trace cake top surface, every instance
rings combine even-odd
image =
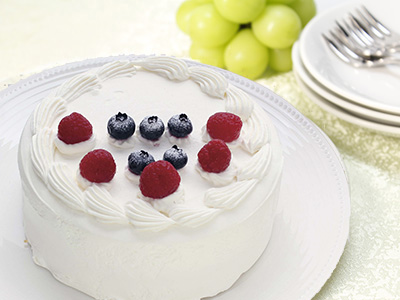
[[[266,115],[254,102],[248,94],[230,84],[220,73],[201,66],[188,66],[184,61],[169,57],[149,57],[139,61],[116,61],[72,78],[58,88],[37,107],[33,118],[31,155],[35,172],[62,204],[74,210],[93,216],[100,222],[125,224],[141,230],[161,231],[174,226],[196,228],[205,224],[226,211],[235,211],[237,207],[249,214],[265,197],[263,193],[254,195],[253,206],[240,205],[261,181],[271,185],[275,184],[275,178],[265,179],[271,171],[271,124]],[[128,156],[134,151],[145,151],[153,156],[156,161],[163,159],[164,153],[175,145],[184,150],[188,159],[186,165],[177,171],[180,177],[179,187],[171,195],[158,199],[144,196],[139,187],[140,177],[128,170]],[[198,152],[212,139],[207,131],[207,120],[217,112],[229,112],[239,117],[243,123],[239,137],[227,144],[232,155],[227,170],[217,173],[204,171],[198,162]],[[104,149],[110,153],[115,161],[116,171],[111,181],[107,183],[92,183],[81,177],[80,166],[83,156],[92,149]],[[171,117],[186,114],[193,126],[193,130],[187,137],[179,138],[172,136],[167,129],[159,139],[151,141],[143,138],[139,132],[139,125],[144,118],[156,115],[166,126]],[[75,112],[83,115],[92,125],[93,133],[89,140],[71,145],[60,140],[57,132],[61,119]],[[121,112],[131,117],[136,125],[136,131],[130,139],[114,140],[107,130],[107,121]]]

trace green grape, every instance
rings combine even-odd
[[[248,23],[252,21],[261,13],[265,6],[266,1],[264,0],[214,0],[214,4],[221,15],[225,18],[233,22],[240,23]]]
[[[291,3],[296,0],[268,0],[267,3],[270,4],[286,4],[286,5]]]
[[[224,55],[225,45],[211,48],[202,47],[202,46],[195,44],[197,43],[192,43],[191,47],[190,48],[190,57],[201,62],[202,63],[215,66],[220,68],[224,68],[225,66],[224,59]]]
[[[291,70],[292,68],[292,60],[291,53],[292,47],[288,47],[290,48],[280,49],[269,49],[269,56],[270,60],[269,65],[274,71],[281,72],[287,72]]]
[[[189,34],[189,24],[191,16],[194,10],[202,4],[210,3],[214,0],[186,0],[188,1],[183,2],[178,9],[176,15],[176,21],[179,28],[184,32],[188,34]]]
[[[251,30],[252,29],[242,29],[229,43],[226,48],[224,55],[225,64],[228,70],[250,79],[255,79],[263,74],[268,65],[269,57],[267,48],[263,44],[258,41]]]
[[[268,47],[273,48],[281,49],[290,47],[297,39],[300,33],[302,26],[300,18],[294,10],[286,5],[276,4],[267,5],[265,9],[257,19],[252,22],[252,29],[256,37],[264,44]]]
[[[290,4],[289,5],[290,7],[294,9],[299,16],[301,20],[303,28],[316,14],[316,6],[314,0],[296,0]]]
[[[239,28],[239,24],[230,21],[223,18],[218,12],[213,4],[204,4],[195,9],[190,19],[190,27],[189,34],[191,38],[195,43],[204,47],[215,47],[220,46],[225,44],[235,35]]]

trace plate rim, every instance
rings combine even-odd
[[[332,171],[336,176],[335,186],[340,188],[341,219],[342,223],[340,224],[342,231],[329,255],[330,259],[324,264],[324,268],[314,279],[312,283],[304,293],[298,297],[299,300],[306,299],[310,299],[317,294],[329,278],[336,267],[343,253],[349,233],[350,211],[350,194],[349,185],[344,163],[338,150],[326,134],[314,123],[298,111],[295,107],[266,87],[260,84],[228,71],[214,67],[201,64],[187,59],[183,59],[191,64],[205,66],[216,70],[226,77],[231,83],[248,92],[259,100],[266,103],[272,108],[279,111],[308,134],[313,142],[317,144],[331,164]],[[87,59],[51,68],[30,76],[14,84],[0,92],[0,110],[3,103],[7,101],[11,101],[28,90],[40,85],[66,73],[81,72],[87,69],[93,68],[115,60],[123,59],[136,60],[150,55],[132,55],[124,55],[103,57]]]
[[[327,89],[323,86],[311,76],[305,67],[301,59],[297,42],[296,42],[292,49],[293,71],[298,74],[304,84],[310,89],[325,100],[326,100],[339,107],[350,112],[350,113],[355,114],[362,118],[370,118],[369,121],[372,121],[382,123],[386,125],[400,126],[400,115],[396,115],[374,110],[352,102],[334,93]]]
[[[321,96],[314,91],[310,89],[297,73],[295,73],[295,76],[299,85],[301,86],[303,91],[310,99],[313,102],[324,110],[334,115],[343,120],[352,124],[366,128],[370,130],[388,135],[394,137],[400,137],[400,127],[396,126],[392,126],[385,124],[376,123],[372,121],[361,118],[355,115],[349,113],[344,109],[332,103]]]

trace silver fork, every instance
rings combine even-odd
[[[362,11],[356,8],[357,17],[350,14],[348,22],[344,21],[340,23],[336,21],[336,27],[329,31],[329,37],[323,34],[323,37],[332,51],[344,61],[358,67],[373,67],[382,66],[388,64],[398,63],[398,59],[392,57],[392,54],[400,51],[400,35],[391,30],[387,27],[374,16],[362,5]]]
[[[378,67],[382,67],[391,64],[400,64],[400,57],[392,55],[388,55],[384,56],[380,55],[370,55],[366,56],[359,52],[359,51],[348,48],[344,43],[335,36],[334,35],[333,39],[328,37],[323,33],[322,35],[328,46],[332,51],[335,54],[342,60],[347,63],[355,67],[360,68],[364,67],[367,68]]]
[[[400,35],[386,26],[374,16],[372,14],[365,6],[361,6],[361,12],[358,8],[356,11],[358,15],[361,20],[353,16],[352,17],[352,21],[355,27],[357,27],[359,30],[372,38],[375,45],[379,45],[386,48],[389,52],[394,53],[400,51]]]

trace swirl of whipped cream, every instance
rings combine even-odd
[[[252,154],[253,154],[260,150],[262,146],[268,143],[270,138],[269,127],[265,122],[265,121],[260,115],[258,109],[254,109],[254,111],[252,115],[243,125],[241,136],[243,141],[242,146],[245,150]]]
[[[140,230],[159,232],[177,223],[170,218],[169,218],[153,208],[149,203],[140,199],[136,199],[127,203],[125,211],[130,223],[135,227]]]
[[[201,129],[201,137],[203,142],[207,143],[212,140],[212,139],[207,130],[207,128],[205,124]],[[239,138],[231,142],[227,143],[226,143],[230,149],[231,149],[242,146],[242,139],[239,135]]]
[[[204,143],[208,143],[211,139],[210,135],[208,133],[206,125],[204,125],[203,127],[202,125],[201,132],[201,136],[202,140]]]
[[[218,98],[223,99],[228,88],[228,82],[224,76],[210,69],[202,67],[193,66],[189,68],[190,76],[194,82],[198,83],[202,91],[210,96]]]
[[[190,135],[186,137],[183,138],[179,138],[172,135],[170,133],[168,130],[168,126],[167,129],[165,133],[165,135],[170,143],[173,145],[178,145],[176,146],[183,147],[189,145],[191,142],[191,137]]]
[[[261,179],[267,174],[272,156],[272,152],[270,148],[270,144],[266,144],[256,153],[253,156],[238,172],[237,176],[238,180],[247,180],[255,178]]]
[[[96,74],[92,74],[84,73],[86,74],[81,74],[73,77],[69,80],[60,86],[57,90],[55,97],[63,98],[66,102],[70,102],[74,100],[83,94],[88,92],[98,87],[99,85],[99,80]]]
[[[202,178],[206,180],[211,184],[214,186],[225,186],[235,181],[237,173],[237,170],[235,166],[231,162],[230,166],[224,171],[220,173],[213,173],[204,171],[199,164],[198,162],[196,165],[196,169]]]
[[[156,147],[160,146],[161,142],[164,137],[165,134],[162,135],[159,139],[155,140],[148,140],[142,137],[139,130],[138,129],[135,133],[136,138],[142,143],[152,147]]]
[[[103,188],[98,185],[93,185],[86,189],[84,195],[84,199],[87,206],[87,212],[91,215],[100,221],[106,223],[117,223],[124,224],[129,223],[125,213],[124,209],[114,202],[111,196],[107,190]]]
[[[205,193],[204,200],[205,205],[209,207],[225,209],[232,209],[238,205],[242,200],[246,198],[258,181],[259,180],[253,179],[251,180],[239,181],[226,186],[221,187],[217,188],[211,188]]]
[[[109,144],[117,148],[125,149],[128,148],[133,148],[133,147],[135,143],[134,136],[132,136],[126,139],[122,140],[118,140],[110,136],[108,136],[108,140]]]
[[[219,209],[209,208],[189,208],[184,206],[178,205],[171,209],[169,215],[171,219],[175,220],[178,224],[187,226],[193,228],[198,227],[210,221],[223,210]]]
[[[134,64],[140,66],[144,69],[157,73],[171,80],[183,81],[189,79],[189,72],[187,66],[185,62],[177,58],[160,56],[161,57],[148,57],[140,61],[135,61]]]
[[[251,115],[253,111],[254,105],[248,94],[233,85],[229,85],[229,89],[227,89],[226,93],[227,97],[225,107],[226,111],[230,112],[239,116],[243,120],[241,121],[246,121]]]
[[[110,63],[109,63],[100,68],[98,72],[96,73],[98,77],[102,80],[106,80],[108,79],[115,78],[123,76],[131,76],[135,74],[136,74],[136,69],[133,63],[128,61],[115,61]]]
[[[66,205],[76,210],[81,211],[86,211],[83,199],[83,195],[81,191],[76,183],[73,179],[73,173],[66,163],[54,163],[49,172],[48,177],[49,190],[56,196]]]
[[[154,209],[167,215],[168,215],[170,211],[175,205],[182,204],[186,201],[185,200],[184,194],[185,196],[184,190],[180,185],[177,190],[173,193],[172,194],[160,199],[155,199],[144,196],[140,191],[138,194],[138,198],[139,198],[151,204]]]
[[[54,143],[57,148],[62,154],[69,155],[82,154],[87,152],[94,148],[96,141],[94,134],[93,133],[89,140],[88,140],[74,144],[67,144],[59,139],[58,136],[55,136],[54,141]]]
[[[112,183],[110,182],[106,182],[98,183],[92,182],[82,176],[79,167],[76,172],[76,181],[79,187],[84,190],[88,189],[88,188],[96,185],[105,189],[106,190],[111,190],[112,186]]]
[[[47,184],[47,175],[52,163],[55,150],[54,146],[53,141],[55,137],[55,132],[47,127],[42,130],[32,137],[32,147],[30,151],[32,159],[34,169],[37,175]]]
[[[36,107],[33,117],[33,133],[36,134],[40,130],[46,127],[50,127],[56,118],[67,111],[66,102],[62,98],[58,97],[47,97],[42,101],[40,105]]]
[[[133,173],[130,171],[128,166],[126,166],[124,170],[124,174],[127,179],[136,184],[139,185],[140,181],[140,175],[137,175]]]

